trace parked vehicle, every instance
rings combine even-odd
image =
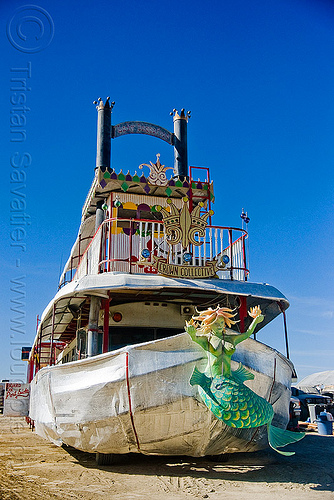
[[[334,403],[334,392],[323,392],[321,393],[323,396],[327,396],[330,397],[332,403]]]
[[[290,399],[289,412],[289,420],[287,428],[290,430],[294,431],[298,431],[299,429],[298,423],[300,419],[301,411],[301,405],[300,401],[297,397],[293,396],[292,395]]]
[[[301,421],[306,421],[310,416],[308,404],[313,404],[319,406],[317,414],[324,410],[327,406],[331,404],[331,398],[327,396],[316,393],[307,393],[302,390],[292,386],[291,390],[292,396],[298,398],[300,402],[300,407],[301,411],[300,418]]]

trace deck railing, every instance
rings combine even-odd
[[[78,239],[78,243],[76,253],[72,254],[60,278],[59,287],[60,288],[66,284],[71,282],[76,272],[81,259],[85,252],[85,250],[82,250],[82,247],[86,248],[89,244],[92,239],[92,236],[82,237],[79,233]]]
[[[152,274],[157,274],[156,270],[151,264],[153,256],[165,258],[169,264],[185,264],[184,256],[186,252],[190,260],[186,265],[193,266],[204,266],[206,262],[215,259],[220,263],[226,259],[225,267],[218,270],[218,277],[222,279],[246,280],[249,272],[246,263],[246,248],[245,241],[248,236],[246,231],[238,228],[215,226],[206,226],[205,237],[198,237],[198,242],[203,243],[198,246],[190,244],[186,250],[179,244],[172,246],[167,243],[166,229],[163,222],[137,219],[125,219],[116,218],[106,220],[102,223],[81,259],[75,273],[74,278],[79,279],[85,275],[97,274],[107,272],[118,272]]]

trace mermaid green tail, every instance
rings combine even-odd
[[[304,432],[297,433],[286,430],[281,429],[270,424],[268,424],[268,439],[270,447],[279,453],[286,456],[290,456],[295,454],[295,452],[289,452],[283,451],[276,449],[279,447],[283,447],[289,444],[291,444],[300,440],[305,436]]]
[[[271,421],[274,413],[271,405],[264,399],[258,396],[242,383],[244,380],[253,378],[253,375],[240,365],[238,370],[232,373],[230,378],[222,376],[211,378],[200,372],[195,368],[192,376],[190,380],[190,385],[199,385],[199,394],[206,405],[214,414],[218,418],[231,427],[238,428],[244,428],[257,427],[265,424]]]
[[[278,452],[288,456],[294,454],[294,452],[284,452],[277,450],[277,447],[282,447],[293,442],[299,441],[304,435],[303,433],[297,434],[277,428],[271,425],[274,414],[271,404],[243,384],[245,380],[253,379],[255,376],[240,364],[238,369],[231,373],[230,377],[221,376],[210,378],[196,368],[194,370],[190,380],[190,385],[198,385],[199,394],[204,403],[215,416],[229,426],[235,428],[255,428],[267,424],[269,445]]]

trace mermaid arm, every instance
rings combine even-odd
[[[205,351],[208,351],[208,339],[204,336],[198,336],[196,335],[197,331],[196,327],[194,325],[187,323],[185,328],[187,332],[190,336],[192,340],[202,347]]]
[[[245,340],[250,337],[253,333],[255,329],[256,325],[264,320],[264,317],[261,313],[260,315],[253,319],[253,320],[246,332],[235,335],[229,335],[227,336],[229,340],[234,346]]]
[[[263,321],[264,317],[261,313],[260,309],[258,307],[257,316],[253,320],[246,332],[238,334],[234,334],[230,335],[225,333],[225,340],[223,348],[223,354],[222,358],[223,368],[223,375],[228,378],[231,374],[231,358],[235,351],[236,345],[250,337],[254,331],[257,324]],[[227,343],[231,343],[229,347]]]

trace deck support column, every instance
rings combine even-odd
[[[104,314],[103,335],[103,345],[102,352],[104,353],[108,352],[109,348],[109,299],[105,299],[102,304],[103,304],[104,310]]]
[[[100,201],[97,202],[96,212],[95,227],[95,232],[96,232],[104,220],[105,218],[105,213],[102,207],[103,207],[104,202],[100,200]]]
[[[87,337],[87,357],[91,357],[98,354],[98,327],[99,313],[101,305],[101,299],[95,296],[91,296],[89,316],[88,332]]]

